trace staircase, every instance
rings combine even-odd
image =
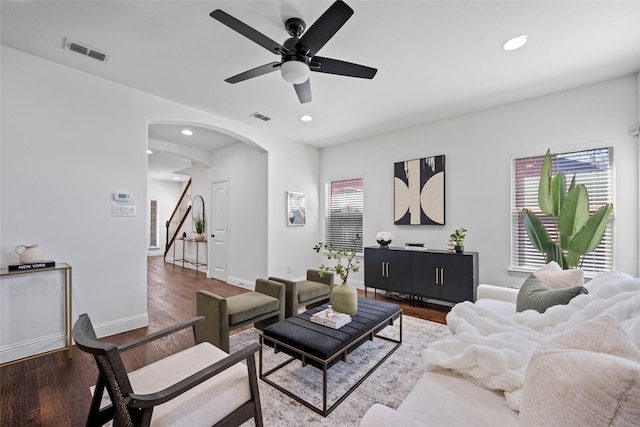
[[[190,178],[170,218],[166,223],[166,244],[164,254],[165,260],[169,250],[174,243],[178,235],[179,230],[181,229],[186,219],[191,211],[191,194],[192,182]]]

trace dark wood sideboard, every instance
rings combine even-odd
[[[365,247],[364,253],[365,293],[371,288],[396,292],[409,295],[413,298],[432,300],[436,303],[442,303],[450,305],[467,300],[475,302],[478,283],[478,252],[465,252],[460,254],[447,251],[435,250],[416,250],[399,247],[382,248],[378,247]]]

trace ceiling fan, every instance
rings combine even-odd
[[[306,24],[301,18],[290,18],[285,21],[285,29],[291,37],[281,45],[251,27],[219,9],[211,12],[210,16],[263,47],[273,53],[281,56],[280,62],[269,63],[233,76],[225,80],[230,83],[236,83],[281,69],[282,78],[293,85],[301,103],[310,102],[312,98],[309,77],[310,71],[353,77],[372,79],[375,75],[378,69],[339,60],[317,56],[316,54],[355,12],[341,0],[337,0],[323,13],[311,27],[305,32]]]

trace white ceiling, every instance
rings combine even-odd
[[[333,3],[328,1],[0,1],[1,44],[86,72],[257,127],[264,133],[321,147],[403,127],[453,116],[634,73],[640,69],[640,1],[388,1],[346,0],[356,13],[320,51],[320,55],[374,67],[379,70],[373,81],[312,72],[311,76],[313,102],[300,105],[293,88],[276,72],[232,85],[223,79],[279,58],[210,17],[209,13],[218,7],[281,44],[288,37],[282,23],[291,16],[301,17],[310,25]],[[111,55],[106,64],[61,48],[65,36]],[[524,33],[529,34],[529,43],[519,51],[505,52],[499,46],[509,37]],[[272,118],[268,123],[249,116],[257,112]],[[179,129],[157,129],[164,139]],[[298,118],[305,113],[313,116],[313,122],[303,123]]]

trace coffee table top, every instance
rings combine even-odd
[[[352,321],[339,329],[335,329],[319,324],[311,322],[310,318],[313,314],[326,308],[327,304],[320,306],[266,327],[262,333],[263,337],[270,338],[325,361],[335,356],[356,340],[362,340],[365,335],[386,319],[395,317],[402,311],[398,305],[381,301],[363,298],[358,298],[358,313],[352,317]]]

